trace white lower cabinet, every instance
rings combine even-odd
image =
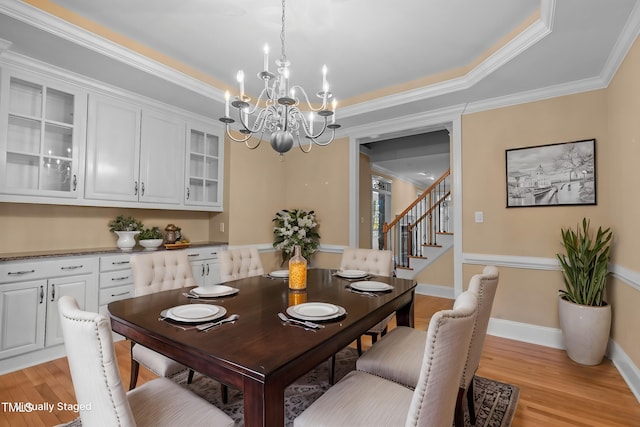
[[[62,295],[74,296],[83,310],[102,313],[108,317],[108,304],[114,301],[134,297],[133,275],[130,265],[131,252],[104,255],[84,256],[72,256],[0,262],[0,374],[64,356],[63,337],[60,325],[57,303]],[[197,281],[201,287],[220,283],[217,254],[225,245],[197,247],[186,249]],[[114,339],[121,339],[120,335],[114,334]]]
[[[134,292],[133,277],[130,265],[130,260],[131,254],[120,254],[116,255],[108,255],[100,257],[99,294],[98,300],[99,308],[99,313],[108,316],[108,304],[114,301],[134,297]],[[114,333],[114,339],[122,339],[122,336]]]
[[[44,348],[46,303],[47,280],[25,282],[5,284],[0,287],[0,323],[1,327],[0,352],[0,359]]]
[[[218,252],[225,249],[223,246],[213,246],[209,247],[201,247],[186,250],[191,263],[193,274],[199,286],[209,286],[221,283],[218,259]]]
[[[67,257],[53,260],[12,263],[4,263],[0,265],[0,360],[54,346],[63,342],[58,315],[57,302],[62,295],[72,295],[82,308],[88,310],[97,310],[97,258]]]

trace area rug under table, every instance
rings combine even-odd
[[[474,386],[477,419],[474,427],[506,427],[510,426],[518,402],[519,389],[511,385],[476,376]],[[285,389],[285,426],[293,426],[293,420],[325,392],[330,388],[328,381],[328,362],[324,362]],[[229,398],[227,404],[223,404],[221,398],[221,388],[219,383],[203,375],[196,374],[192,384],[186,384],[186,373],[182,373],[173,379],[217,406],[235,420],[238,426],[243,426],[243,405],[242,394],[239,390],[229,387]],[[355,349],[348,347],[339,352],[336,357],[335,377],[337,381],[350,371],[355,369],[355,363],[358,357]],[[465,421],[466,426],[472,427],[466,410]]]
[[[520,389],[511,385],[476,376],[474,386],[477,419],[474,427],[509,427],[516,408]],[[293,420],[326,391],[330,387],[328,381],[328,363],[324,362],[285,389],[285,426],[293,426]],[[242,393],[238,390],[230,387],[228,403],[223,405],[221,397],[221,387],[219,383],[203,375],[196,374],[192,384],[186,384],[187,375],[185,371],[172,379],[176,381],[221,409],[237,422],[237,426],[243,426],[243,404]],[[336,356],[335,377],[337,381],[354,368],[358,356],[356,350],[349,347],[340,351]],[[69,427],[81,427],[80,419],[65,425]],[[472,427],[467,411],[465,411],[465,423],[466,427]]]

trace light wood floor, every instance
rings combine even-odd
[[[571,361],[563,351],[496,337],[487,336],[478,375],[516,385],[520,390],[520,398],[513,423],[513,427],[533,427],[592,426],[623,427],[640,426],[640,405],[612,363],[607,360],[600,365],[592,367],[581,366]],[[57,406],[57,402],[73,404],[75,399],[66,358],[56,360],[5,375],[0,377],[0,404],[7,402],[49,402]],[[75,419],[78,414],[56,408],[53,412],[11,413],[3,406],[0,410],[0,426],[50,426]],[[416,303],[416,328],[425,330],[432,313],[441,309],[451,308],[452,300],[417,295]],[[115,346],[123,382],[127,387],[130,367],[128,341],[119,341]],[[152,374],[141,367],[138,385],[154,378]]]

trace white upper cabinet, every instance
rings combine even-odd
[[[86,180],[85,198],[110,201],[137,202],[158,205],[182,205],[185,141],[185,122],[171,114],[143,108],[134,103],[106,96],[91,94],[89,99]]]
[[[186,172],[185,179],[186,187],[184,205],[205,206],[222,209],[222,175],[224,166],[223,157],[224,140],[221,131],[209,125],[190,123],[187,127],[186,162]]]
[[[182,203],[185,155],[185,122],[175,118],[174,116],[144,109],[142,115],[140,174],[140,187],[139,191],[140,201],[148,203],[178,204]]]
[[[86,180],[85,189],[85,198],[93,199],[137,202],[139,189],[140,137],[141,110],[139,106],[113,98],[90,94],[89,98],[88,119]]]
[[[86,109],[86,93],[73,86],[53,80],[50,81],[29,73],[11,71],[3,68],[0,83],[0,189],[2,193],[23,196],[41,196],[59,198],[78,198],[81,194],[84,147],[84,116]]]

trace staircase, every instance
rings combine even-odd
[[[451,227],[453,219],[451,201],[451,177],[450,170],[447,171],[422,193],[399,215],[392,222],[383,224],[384,242],[384,248],[392,251],[398,277],[411,279],[445,253],[453,246],[453,231]]]

